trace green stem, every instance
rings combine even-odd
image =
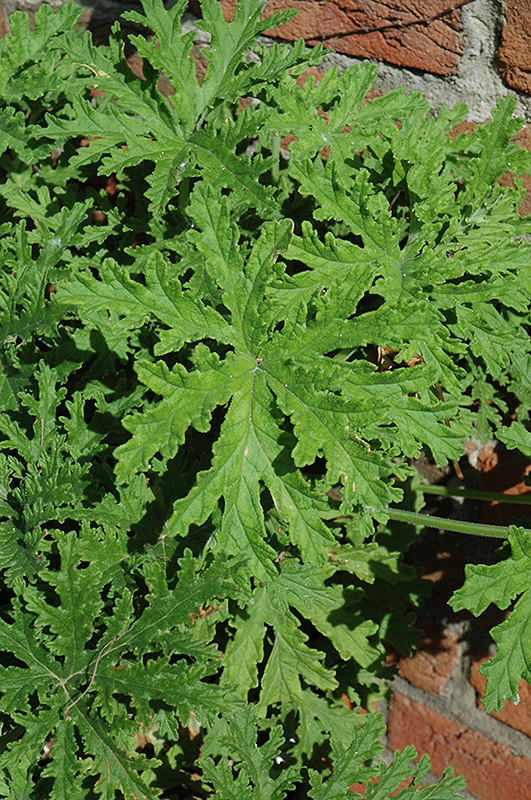
[[[453,488],[445,486],[429,485],[420,485],[419,488],[422,493],[427,494],[431,494],[439,496],[460,497],[491,502],[510,503],[526,505],[531,505],[531,493],[523,495],[514,495],[502,494],[494,492],[487,492],[476,490]]]
[[[388,508],[385,513],[391,519],[413,525],[419,525],[474,535],[498,538],[507,538],[509,528],[507,527],[461,521],[393,508]],[[527,528],[526,533],[531,533]]]

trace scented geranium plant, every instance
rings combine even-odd
[[[474,134],[448,135],[467,113],[462,105],[433,118],[423,97],[398,91],[367,101],[376,68],[328,69],[319,82],[305,73],[322,62],[323,48],[259,44],[260,33],[291,17],[292,11],[261,21],[264,2],[241,0],[229,24],[216,0],[203,0],[200,27],[210,35],[206,76],[199,82],[191,52],[196,32],[182,33],[183,0],[167,11],[160,0],[143,0],[143,12],[126,11],[104,47],[74,28],[82,10],[72,4],[39,8],[32,33],[25,13],[11,16],[11,34],[0,43],[0,232],[1,272],[0,557],[3,584],[0,623],[0,795],[18,800],[114,798],[333,799],[362,797],[348,787],[365,783],[365,800],[383,800],[398,789],[401,800],[452,800],[465,785],[448,770],[437,785],[422,787],[430,762],[408,747],[387,766],[379,760],[384,723],[379,713],[360,714],[387,679],[384,641],[408,655],[419,641],[411,623],[425,585],[402,557],[417,535],[423,496],[411,463],[422,451],[438,465],[460,460],[466,438],[492,436],[531,456],[531,434],[524,425],[531,404],[529,222],[518,215],[523,189],[499,186],[501,173],[529,171],[531,156],[510,142],[521,123],[513,118],[514,100],[505,98]],[[490,602],[515,609],[495,633],[498,654],[485,665],[487,711],[515,698],[520,677],[530,679],[531,639],[524,635],[530,603],[531,532],[469,526],[469,532],[508,537],[510,548],[495,566],[471,566],[452,604],[479,614]],[[133,74],[123,53],[126,36],[142,58],[142,76]],[[397,519],[415,524],[409,537],[393,528]],[[518,408],[507,426],[509,396]],[[161,75],[172,93],[160,93]]]

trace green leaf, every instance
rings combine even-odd
[[[283,588],[283,584],[272,583],[269,587],[256,589],[250,602],[240,618],[236,617],[237,630],[233,640],[227,648],[228,665],[223,675],[224,683],[236,683],[242,696],[246,697],[249,690],[257,685],[258,668],[264,657],[264,638],[269,626],[273,636],[272,649],[266,660],[265,670],[262,678],[259,708],[264,715],[268,705],[279,702],[288,706],[301,701],[303,694],[301,678],[307,683],[318,686],[323,689],[333,689],[336,685],[332,672],[323,667],[323,653],[308,646],[308,637],[300,631],[298,619],[289,609],[285,601],[279,601]],[[305,611],[310,618],[314,605]],[[328,606],[334,602],[329,600]]]
[[[498,437],[509,449],[517,449],[527,457],[531,456],[531,433],[519,422],[513,422],[510,426],[499,431]]]
[[[90,769],[90,773],[97,778],[97,786],[103,800],[113,800],[117,790],[121,790],[125,797],[137,800],[153,800],[161,795],[159,791],[150,789],[146,783],[139,777],[139,770],[144,769],[148,766],[145,757],[139,755],[133,756],[124,752],[116,746],[105,725],[91,715],[85,703],[81,702],[77,704],[73,717],[88,750],[95,754]]]
[[[12,621],[8,622],[3,620],[0,629],[0,640],[3,650],[11,653],[27,666],[23,667],[12,666],[2,669],[2,696],[0,708],[5,713],[24,710],[29,711],[28,697],[34,690],[35,686],[51,685],[61,680],[59,665],[49,656],[33,634],[30,625],[30,618],[22,613],[22,607],[18,604],[14,606]]]
[[[506,168],[508,158],[515,161],[511,166],[517,174],[521,174],[520,169],[525,170],[529,162],[529,155],[517,146],[513,144],[509,152],[509,144],[516,131],[521,127],[522,121],[512,117],[516,103],[514,97],[508,96],[498,100],[497,107],[492,114],[492,121],[477,127],[475,133],[481,145],[481,154],[474,164],[472,175],[468,178],[462,201],[463,203],[472,202],[482,199],[492,184],[499,178]]]
[[[402,751],[395,751],[392,762],[386,772],[380,765],[380,777],[374,785],[368,784],[365,796],[366,800],[384,800],[396,793],[403,781],[412,778],[410,784],[399,791],[397,796],[404,800],[456,800],[461,797],[461,791],[467,787],[462,776],[453,777],[453,771],[451,767],[444,770],[441,780],[431,786],[423,787],[421,784],[430,769],[430,762],[427,755],[423,755],[418,762],[415,774],[412,776],[411,761],[418,755],[412,746],[408,746]]]
[[[316,744],[328,744],[330,738],[335,738],[345,749],[351,744],[355,729],[361,726],[365,720],[365,716],[347,708],[343,701],[331,702],[329,697],[321,697],[309,688],[304,690],[302,699],[293,710],[299,715],[299,724],[296,732],[299,739],[295,746],[295,753],[300,752],[303,762],[307,761],[311,756]],[[375,749],[375,757],[379,751]]]
[[[64,89],[64,72],[56,66],[60,59],[63,42],[61,34],[66,31],[71,31],[82,13],[76,4],[67,1],[54,11],[47,3],[37,9],[34,19],[34,28],[30,31],[29,15],[21,11],[16,11],[10,15],[9,21],[10,33],[3,39],[0,49],[0,94],[4,101],[19,103],[22,98],[27,97],[34,99],[40,98],[47,94],[53,96],[53,90]],[[30,148],[23,150],[25,156],[30,156]],[[37,152],[43,152],[40,147]]]
[[[236,614],[231,624],[238,629],[226,649],[227,664],[223,672],[223,682],[237,685],[242,696],[247,698],[249,691],[258,685],[258,668],[264,657],[264,640],[266,632],[266,616],[268,608],[268,597],[266,591],[260,589],[255,591],[243,613]]]
[[[261,69],[245,60],[246,52],[267,25],[261,18],[261,6],[250,0],[244,0],[238,6],[233,23],[226,23],[221,9],[212,4],[204,6],[202,25],[212,36],[207,74],[199,85],[191,52],[194,34],[182,35],[181,20],[186,4],[181,1],[168,12],[160,0],[145,0],[144,7],[147,18],[135,11],[125,12],[124,18],[150,26],[156,35],[150,41],[138,36],[131,37],[144,61],[147,86],[143,86],[141,80],[132,78],[125,60],[117,64],[100,49],[93,46],[88,36],[69,42],[68,55],[73,64],[91,73],[85,84],[120,99],[112,111],[104,114],[79,97],[73,97],[73,117],[49,116],[46,128],[40,129],[40,135],[59,141],[79,135],[90,138],[89,146],[79,151],[70,161],[71,166],[79,166],[103,159],[101,168],[108,174],[148,161],[154,165],[147,179],[150,185],[147,194],[152,215],[161,214],[174,196],[180,193],[179,183],[199,169],[215,184],[222,178],[222,185],[234,188],[249,205],[254,204],[271,215],[276,213],[271,191],[260,183],[260,177],[267,167],[235,155],[234,150],[239,140],[226,142],[217,129],[203,126],[209,112],[227,97],[235,100],[275,74],[269,63]],[[159,69],[168,77],[175,91],[174,102],[170,102],[157,91]],[[284,69],[303,61],[321,60],[316,52],[309,60],[299,47],[293,59],[285,61]],[[269,22],[273,25],[293,15],[288,13],[274,15]],[[282,64],[276,64],[277,73]]]
[[[307,636],[300,630],[297,618],[289,612],[281,611],[270,603],[265,620],[274,628],[275,638],[262,679],[262,688],[258,710],[264,712],[268,705],[276,702],[297,704],[302,698],[301,675],[307,684],[326,690],[334,689],[337,685],[332,672],[323,666],[324,653],[307,646]]]
[[[419,603],[416,571],[401,562],[410,540],[387,521],[391,503],[417,506],[410,484],[412,462],[421,452],[441,466],[461,456],[467,438],[496,436],[508,446],[531,453],[525,415],[531,408],[529,344],[529,221],[518,214],[531,156],[512,142],[520,122],[512,119],[514,100],[502,99],[489,122],[454,138],[451,130],[467,116],[463,104],[434,116],[419,93],[394,92],[368,101],[375,65],[304,74],[322,62],[323,48],[258,43],[259,35],[293,16],[292,11],[262,20],[265,1],[240,0],[229,23],[219,2],[203,1],[201,54],[208,66],[202,81],[196,76],[194,32],[183,35],[184,0],[167,10],[161,0],[144,0],[144,13],[126,11],[135,33],[115,22],[106,46],[73,29],[80,9],[67,2],[55,13],[44,3],[31,31],[27,14],[11,15],[11,34],[0,41],[1,144],[0,231],[0,547],[4,596],[0,619],[0,705],[3,721],[0,791],[21,798],[152,798],[182,793],[281,800],[297,793],[322,800],[351,797],[350,784],[365,784],[365,798],[454,799],[464,783],[447,772],[436,786],[423,786],[430,764],[408,747],[387,766],[379,762],[382,717],[350,711],[340,697],[363,703],[385,675],[383,640],[409,654],[416,642],[409,607]],[[488,710],[517,695],[519,679],[530,679],[528,647],[528,531],[510,529],[511,554],[492,566],[468,565],[466,585],[453,597],[455,606],[478,614],[492,602],[514,611],[494,633],[498,654],[486,665]],[[142,76],[133,73],[125,56],[126,35],[142,62]],[[515,398],[519,421],[507,426],[508,397]],[[516,189],[497,184],[504,171],[514,173]]]
[[[83,800],[85,793],[82,783],[83,776],[80,762],[76,756],[77,745],[75,739],[74,727],[71,722],[60,720],[56,725],[52,753],[52,758],[44,771],[44,775],[54,779],[52,792],[50,796],[51,800]]]
[[[368,782],[370,777],[378,773],[375,767],[367,767],[364,762],[370,761],[380,754],[383,749],[379,739],[383,731],[381,718],[377,715],[368,715],[366,723],[354,730],[354,735],[346,750],[336,741],[333,750],[333,771],[327,779],[323,780],[323,777],[314,770],[309,770],[309,776],[311,788],[307,795],[315,800],[343,800],[347,795],[350,785],[355,782]]]
[[[235,763],[236,778],[225,759],[220,759],[217,763],[210,757],[200,759],[204,777],[213,784],[215,791],[228,800],[235,800],[249,794],[262,800],[282,800],[290,789],[294,788],[295,772],[293,768],[286,768],[275,778],[271,778],[271,771],[283,743],[283,736],[279,725],[273,726],[268,740],[258,747],[256,743],[258,732],[253,710],[249,705],[246,709],[236,711],[230,719],[227,732],[223,739],[223,743]]]
[[[260,507],[260,483],[267,485],[281,516],[287,520],[306,558],[313,551],[322,562],[323,552],[308,535],[309,528],[325,543],[331,539],[322,523],[313,515],[306,499],[312,492],[288,469],[283,480],[274,464],[289,459],[288,438],[277,429],[283,414],[292,417],[297,444],[292,455],[300,468],[313,462],[321,450],[329,462],[327,482],[345,482],[345,508],[355,500],[381,508],[394,493],[376,478],[384,474],[384,464],[355,432],[343,442],[348,423],[343,400],[324,390],[325,383],[333,381],[340,366],[322,356],[334,345],[325,338],[326,309],[315,323],[304,322],[304,305],[289,315],[281,334],[272,330],[266,314],[268,306],[264,293],[275,274],[273,264],[289,241],[289,225],[274,223],[267,227],[244,263],[235,248],[236,232],[229,222],[228,206],[199,185],[191,209],[204,230],[190,233],[219,283],[231,319],[224,319],[213,309],[165,281],[163,262],[159,260],[148,269],[146,287],[122,275],[115,281],[112,272],[104,272],[109,290],[106,299],[111,308],[128,314],[127,325],[139,324],[150,312],[171,328],[162,335],[160,350],[165,353],[171,340],[175,348],[184,337],[191,342],[207,335],[231,344],[235,351],[222,360],[201,346],[194,350],[194,362],[201,373],[187,372],[179,365],[170,373],[163,363],[139,365],[139,378],[165,399],[124,422],[134,437],[118,450],[121,480],[130,476],[129,465],[141,463],[146,469],[155,453],[171,459],[190,425],[203,432],[210,428],[210,416],[216,407],[230,403],[213,455],[212,469],[202,474],[188,496],[176,504],[169,530],[184,533],[190,524],[202,524],[216,507],[219,497],[225,497],[219,544],[230,553],[248,553],[259,576],[274,575],[274,550],[264,541],[263,512]],[[99,309],[105,301],[98,281],[86,278],[65,290],[91,307],[95,297]],[[291,352],[300,358],[304,350],[319,367],[292,368]],[[155,296],[155,286],[167,288]]]

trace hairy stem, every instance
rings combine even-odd
[[[479,536],[485,536],[506,539],[509,531],[508,527],[468,522],[423,514],[394,508],[389,508],[386,512],[390,519],[407,523],[413,525],[419,525],[436,528]],[[526,532],[531,532],[526,529]]]

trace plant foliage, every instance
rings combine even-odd
[[[411,497],[412,460],[426,451],[438,465],[461,458],[464,440],[476,430],[531,452],[523,420],[530,407],[528,221],[517,214],[523,190],[499,186],[501,173],[529,171],[531,156],[510,142],[521,122],[512,118],[514,100],[506,97],[474,134],[448,135],[467,113],[463,105],[434,117],[418,92],[366,99],[376,74],[373,65],[326,71],[319,83],[306,71],[322,62],[323,49],[258,44],[259,35],[293,13],[261,19],[264,2],[241,0],[230,23],[215,0],[203,0],[201,28],[210,35],[206,75],[199,81],[192,55],[195,32],[182,33],[183,0],[167,11],[160,0],[143,0],[144,14],[127,10],[123,19],[150,32],[128,36],[142,59],[142,75],[134,74],[124,56],[122,25],[114,24],[108,45],[94,46],[90,34],[75,30],[79,7],[41,5],[31,34],[27,15],[17,11],[0,49],[0,248],[2,253],[0,387],[0,562],[4,585],[0,624],[1,796],[16,798],[252,797],[280,800],[301,791],[314,800],[362,797],[348,786],[365,784],[365,800],[383,800],[397,791],[401,800],[452,800],[465,784],[447,771],[436,786],[422,787],[430,763],[408,747],[386,768],[381,760],[382,716],[352,711],[378,694],[387,675],[384,641],[408,655],[418,641],[410,611],[424,591],[387,516],[390,505]],[[513,613],[498,631],[498,655],[485,667],[490,708],[515,695],[519,677],[530,678],[530,653],[512,654],[527,620],[528,534],[511,530],[512,559],[491,567],[472,567],[453,604],[479,614],[491,600],[505,607],[521,594]],[[505,428],[508,392],[520,402],[516,427]]]

